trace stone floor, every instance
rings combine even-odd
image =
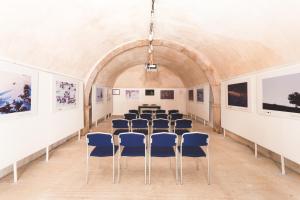
[[[208,128],[194,121],[194,130],[204,131],[209,133],[211,138],[211,153],[212,185],[207,185],[206,166],[206,160],[202,159],[200,163],[200,169],[196,171],[196,163],[194,159],[184,158],[184,185],[176,185],[174,168],[176,163],[172,160],[172,169],[170,169],[169,159],[159,158],[154,158],[152,164],[152,172],[151,185],[144,185],[144,163],[142,158],[127,158],[127,168],[122,169],[121,179],[119,184],[112,184],[111,159],[109,158],[100,159],[94,158],[91,161],[91,167],[89,183],[85,183],[86,149],[86,144],[83,137],[79,142],[74,138],[51,152],[49,163],[45,162],[43,157],[39,158],[28,165],[20,169],[19,175],[20,175],[17,185],[12,183],[12,176],[10,175],[0,180],[0,200],[7,200],[19,199],[26,200],[59,200],[68,199],[72,200],[81,199],[132,199],[178,199],[182,200],[187,199],[225,199],[232,200],[236,199],[241,200],[273,200],[300,199],[300,175],[288,170],[286,176],[280,175],[280,167],[271,160],[263,157],[255,158],[252,151],[247,147],[213,132]],[[101,131],[110,131],[111,120],[107,121],[100,123],[96,130]]]

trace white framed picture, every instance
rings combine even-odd
[[[125,91],[126,99],[131,100],[138,100],[139,98],[139,90],[131,89],[133,90],[127,90]]]
[[[54,92],[53,90],[54,96],[54,111],[58,111],[70,109],[74,109],[74,108],[78,107],[79,101],[79,81],[73,79],[60,76],[55,76],[53,80],[53,84]]]
[[[96,94],[95,96],[96,100],[95,98],[96,103],[98,103],[102,102],[104,97],[104,93],[103,88],[97,87],[95,88]]]
[[[20,65],[4,62],[0,62],[0,119],[6,119],[13,118],[17,116],[19,117],[28,115],[33,114],[37,112],[37,107],[38,99],[37,101],[38,85],[38,72],[34,70]]]
[[[120,95],[120,89],[112,89],[112,95]]]

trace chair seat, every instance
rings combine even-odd
[[[175,152],[173,147],[151,147],[151,156],[154,157],[173,157],[175,156]]]
[[[167,132],[169,132],[169,129],[165,128],[167,129],[153,129],[153,133]]]
[[[90,156],[97,157],[102,157],[113,156],[113,152],[112,147],[95,147],[90,154]],[[115,149],[113,150],[115,150],[114,155],[117,152],[118,148],[119,147],[115,145]]]
[[[201,147],[183,147],[183,149],[182,156],[191,157],[206,157],[206,154]],[[178,149],[180,153],[181,151],[180,147],[179,146]]]
[[[121,156],[137,157],[138,156],[145,156],[145,147],[124,147],[122,151]]]
[[[121,133],[125,132],[129,132],[129,129],[116,129],[113,134],[114,135],[119,135]]]
[[[190,131],[189,129],[176,129],[175,132],[177,135],[181,135],[187,132],[191,132]]]
[[[148,129],[133,129],[133,131],[138,133],[142,133],[146,135],[148,135]]]

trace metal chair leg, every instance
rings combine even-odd
[[[112,157],[113,157],[113,164],[112,169],[113,171],[112,170],[113,175],[112,180],[113,178],[113,185],[115,182],[115,160],[114,153]]]
[[[182,157],[182,149],[181,147],[181,151],[180,162],[181,162],[180,167],[181,172],[180,175],[181,173],[180,183],[183,184],[183,170]]]

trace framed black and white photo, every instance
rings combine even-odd
[[[99,103],[103,101],[103,88],[97,87],[96,88],[96,103]]]
[[[229,84],[227,86],[227,105],[230,107],[235,107],[248,108],[248,82],[241,82],[237,83]]]
[[[160,93],[160,99],[170,100],[174,100],[174,90],[161,90]]]
[[[202,102],[203,104],[204,100],[204,89],[203,88],[199,88],[198,90],[197,88],[197,102]]]
[[[112,95],[120,95],[120,89],[112,89]]]
[[[188,100],[190,101],[194,101],[194,90],[192,89],[190,90],[188,90]]]

